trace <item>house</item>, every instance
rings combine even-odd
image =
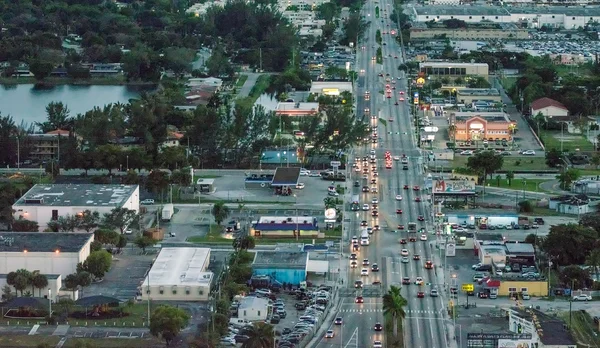
[[[4,232],[0,237],[0,274],[7,274],[22,269],[26,269],[32,272],[36,271],[48,275],[60,275],[63,279],[68,275],[76,272],[78,263],[84,262],[90,253],[90,246],[94,239],[94,234],[86,233],[50,233],[28,232]]]
[[[240,303],[238,309],[238,318],[251,322],[256,321],[265,321],[270,314],[272,310],[272,306],[269,304],[269,300],[264,298],[250,297],[245,297],[239,300]]]
[[[595,207],[590,204],[592,201],[587,195],[583,194],[576,195],[567,195],[554,197],[550,198],[549,203],[549,209],[553,209],[560,213],[567,214],[577,214],[577,215],[589,213],[595,211]],[[597,200],[594,204],[597,204]]]
[[[534,117],[540,113],[547,119],[553,119],[556,121],[561,121],[561,118],[566,118],[569,116],[569,112],[567,108],[561,103],[555,100],[545,97],[543,97],[532,102],[530,106],[531,115]]]
[[[50,221],[55,221],[61,216],[81,214],[85,210],[95,211],[102,215],[110,212],[115,208],[125,208],[139,212],[139,185],[107,185],[85,184],[36,184],[12,205],[14,219],[24,219],[37,222],[41,231],[47,228]]]
[[[148,300],[165,301],[204,301],[208,300],[214,273],[207,270],[209,265],[211,248],[176,247],[178,248],[162,248],[158,256],[154,262],[142,285],[142,299]]]
[[[160,148],[171,147],[175,147],[180,146],[180,141],[184,136],[184,134],[179,132],[173,131],[169,131],[167,135],[167,137],[165,141],[164,141],[160,144]]]

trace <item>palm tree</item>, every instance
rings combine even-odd
[[[264,323],[258,322],[260,323],[254,323],[245,333],[248,337],[247,341],[243,343],[242,348],[268,348],[273,346],[274,336],[274,329],[272,325]]]
[[[48,280],[46,276],[46,275],[38,273],[40,272],[38,271],[34,271],[31,278],[31,282],[32,288],[36,288],[39,289],[39,297],[41,297],[41,290],[47,287],[48,285]]]
[[[230,212],[229,207],[225,205],[223,201],[215,203],[212,209],[212,214],[214,218],[216,223],[219,225],[226,219]]]
[[[449,138],[453,143],[455,141],[455,137],[456,129],[457,128],[455,124],[450,124],[448,128]]]
[[[394,337],[398,337],[398,319],[404,319],[406,314],[404,308],[408,303],[406,299],[401,295],[400,291],[400,287],[391,286],[389,292],[383,296],[383,304],[384,314],[388,316],[392,316],[393,320],[393,331]]]
[[[585,261],[586,265],[592,267],[596,279],[593,280],[597,281],[598,275],[600,272],[600,250],[598,249],[594,249],[588,256]]]
[[[506,174],[507,182],[508,180],[508,184],[510,187],[512,183],[512,179],[514,179],[514,173],[512,171],[508,171]]]

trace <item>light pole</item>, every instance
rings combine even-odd
[[[298,242],[300,233],[299,224],[299,217],[297,203],[297,196],[298,195],[294,194],[295,201],[296,215],[296,239]]]
[[[129,170],[129,157],[127,154],[126,159],[126,168],[128,172]]]
[[[16,136],[17,142],[17,166],[19,170],[20,168],[20,140],[18,135]]]
[[[52,292],[50,288],[48,288],[48,292],[49,306],[49,317],[52,317]]]

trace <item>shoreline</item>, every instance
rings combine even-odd
[[[155,86],[159,86],[161,82],[139,81],[127,81],[123,79],[117,79],[113,78],[105,79],[100,78],[87,80],[83,80],[66,78],[48,78],[42,81],[39,81],[32,77],[8,78],[4,77],[0,77],[0,85],[9,87],[12,86],[31,84],[50,87],[62,85],[83,86]]]

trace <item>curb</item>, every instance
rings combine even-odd
[[[312,339],[306,344],[306,347],[316,347],[320,341],[320,339],[329,328],[333,319],[335,315],[339,310],[341,303],[341,297],[339,294],[339,288],[335,289],[336,298],[336,302],[328,311],[327,309],[328,313],[321,325],[318,331],[315,332]],[[326,326],[325,323],[329,323]]]

